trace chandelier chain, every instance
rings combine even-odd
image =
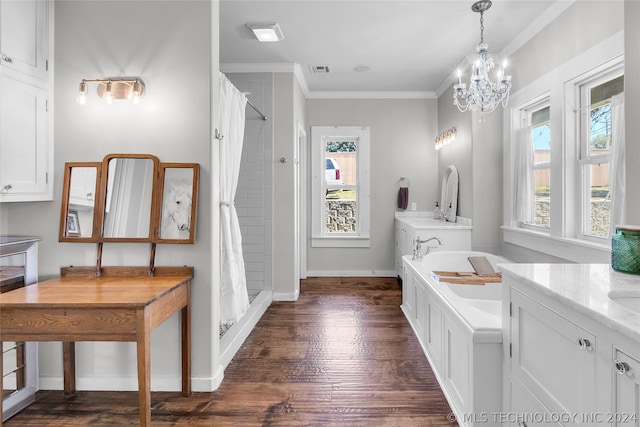
[[[481,11],[480,14],[480,42],[481,44],[484,43],[484,24],[483,11]]]

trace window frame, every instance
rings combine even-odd
[[[537,97],[519,108],[520,112],[522,128],[528,127],[533,128],[532,117],[534,113],[548,107],[551,114],[551,105],[549,93],[546,93],[538,97]],[[551,225],[548,226],[518,221],[517,223],[519,227],[526,229],[534,230],[541,233],[549,234]],[[535,171],[540,170],[548,170],[551,175],[551,168],[552,160],[550,155],[549,161],[538,164],[534,163],[531,170],[533,182],[535,183]],[[551,127],[551,116],[550,118],[544,122],[537,123],[536,126],[540,126],[543,123],[548,123],[549,127]],[[535,186],[534,187],[532,203],[535,209]],[[550,198],[549,205],[549,215],[551,215],[552,204]],[[549,222],[551,223],[551,218],[549,218]],[[534,213],[534,221],[535,219],[535,211]],[[550,183],[550,190],[552,187]]]
[[[576,181],[578,185],[576,197],[576,238],[587,241],[608,244],[609,236],[599,236],[585,232],[591,227],[591,167],[605,163],[610,164],[610,154],[590,154],[590,110],[591,106],[590,93],[593,88],[616,79],[624,74],[624,63],[616,63],[607,68],[590,73],[575,83],[576,96],[579,101],[579,116],[576,121],[579,128],[576,136],[577,150]]]
[[[311,126],[311,196],[312,200],[311,207],[311,247],[370,247],[370,128],[366,126]],[[332,233],[326,232],[325,224],[326,216],[326,201],[327,185],[325,180],[326,160],[326,138],[342,138],[349,140],[356,141],[357,149],[356,185],[331,185],[331,188],[356,188],[357,218],[357,233]]]
[[[506,256],[517,260],[526,254],[527,259],[536,259],[542,262],[568,261],[586,263],[605,263],[610,261],[610,243],[577,238],[577,202],[579,184],[577,167],[579,155],[578,148],[579,118],[577,112],[580,101],[576,94],[576,85],[598,74],[624,65],[624,33],[619,32],[585,52],[561,64],[552,71],[527,84],[510,95],[510,106],[503,111],[503,219],[503,248]],[[546,95],[550,95],[551,105],[551,155],[551,185],[553,189],[550,200],[553,207],[551,212],[550,229],[548,233],[520,226],[515,219],[515,194],[514,175],[515,155],[512,145],[518,130],[522,127],[522,117],[519,110]]]

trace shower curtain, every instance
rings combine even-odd
[[[235,87],[224,75],[220,72],[220,133],[222,137],[220,144],[220,215],[221,251],[221,324],[234,323],[241,319],[250,306],[246,283],[245,267],[242,251],[242,240],[238,218],[234,202],[237,187],[244,136],[246,96]]]
[[[609,176],[609,192],[611,199],[610,222],[610,235],[615,234],[615,226],[626,224],[626,215],[625,210],[626,206],[625,173],[625,128],[624,105],[624,93],[611,97],[611,110],[612,136],[610,153]]]

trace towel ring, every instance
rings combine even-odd
[[[398,183],[401,188],[409,188],[410,186],[410,180],[405,177],[401,177]]]

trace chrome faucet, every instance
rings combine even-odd
[[[432,237],[425,240],[421,240],[418,236],[414,241],[416,246],[413,252],[412,260],[417,260],[421,261],[423,258],[422,249],[421,245],[430,241],[435,240],[437,241],[439,245],[443,245],[443,242],[437,237]],[[427,246],[426,254],[429,254],[431,248],[432,249],[437,248],[437,246]]]

